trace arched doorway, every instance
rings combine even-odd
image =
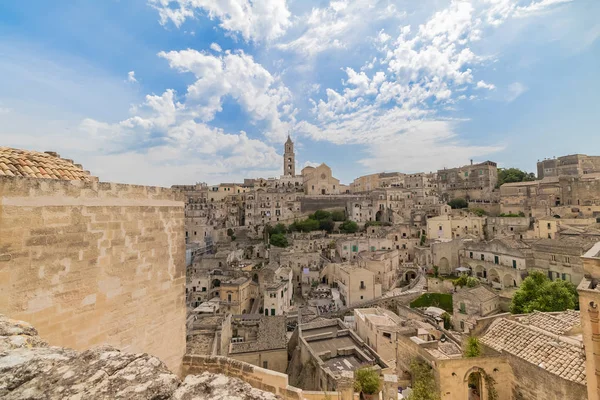
[[[443,257],[439,260],[439,266],[438,264],[439,269],[439,273],[442,274],[446,275],[450,274],[450,264],[447,258]]]
[[[487,275],[489,281],[492,282],[501,283],[500,278],[498,273],[495,269],[491,268],[493,269],[488,270]]]
[[[407,271],[405,274],[405,281],[408,282],[409,282],[415,279],[417,275],[416,272],[412,271]]]
[[[214,279],[212,282],[213,289],[215,287],[220,287],[220,285],[221,281],[218,279]]]
[[[259,279],[258,275],[259,274],[255,273],[252,278],[253,281],[257,283],[258,283]]]
[[[483,266],[479,265],[477,265],[474,270],[476,278],[477,277],[484,277],[484,270],[485,270]]]
[[[466,400],[480,400],[484,399],[483,394],[483,384],[482,373],[477,369],[469,373],[466,378],[466,383],[468,387],[468,396]]]

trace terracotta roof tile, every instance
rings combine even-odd
[[[0,176],[11,176],[50,179],[67,180],[93,181],[98,179],[90,175],[88,171],[85,171],[81,165],[75,164],[70,160],[61,158],[55,153],[51,154],[33,151],[23,150],[0,146]]]
[[[503,317],[493,323],[481,340],[486,345],[497,351],[509,353],[516,357],[535,365],[565,379],[580,383],[585,384],[585,354],[583,348],[559,339],[551,333],[545,333],[537,326],[532,327]]]

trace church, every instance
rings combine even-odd
[[[331,168],[324,163],[316,167],[308,166],[302,169],[301,176],[305,195],[333,195],[344,194],[349,191],[349,186],[340,184],[340,180],[333,177]],[[294,144],[289,135],[284,146],[283,171],[282,180],[296,178],[295,173],[295,159]]]

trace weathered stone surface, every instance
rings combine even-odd
[[[125,353],[109,346],[105,346],[82,352],[59,347],[49,347],[37,335],[35,328],[25,322],[12,320],[0,315],[0,398],[8,400],[49,399],[151,399],[203,400],[205,399],[260,400],[278,399],[276,395],[255,389],[243,381],[222,375],[207,373],[197,376],[188,376],[183,383],[158,358],[145,354],[135,354]]]

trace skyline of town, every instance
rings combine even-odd
[[[532,172],[538,159],[575,153],[600,154],[599,142],[594,140],[599,123],[595,97],[600,89],[597,73],[600,28],[594,16],[600,14],[600,3],[592,0],[438,1],[410,2],[398,0],[306,2],[275,0],[261,2],[262,7],[246,0],[238,0],[225,4],[179,0],[134,0],[127,2],[36,2],[3,2],[0,8],[0,136],[4,145],[40,151],[54,151],[82,162],[104,180],[164,186],[199,181],[214,183],[240,180],[245,177],[279,177],[282,144],[290,131],[298,152],[298,168],[326,162],[345,184],[360,175],[385,171],[426,172],[490,159],[502,167],[515,167]]]

